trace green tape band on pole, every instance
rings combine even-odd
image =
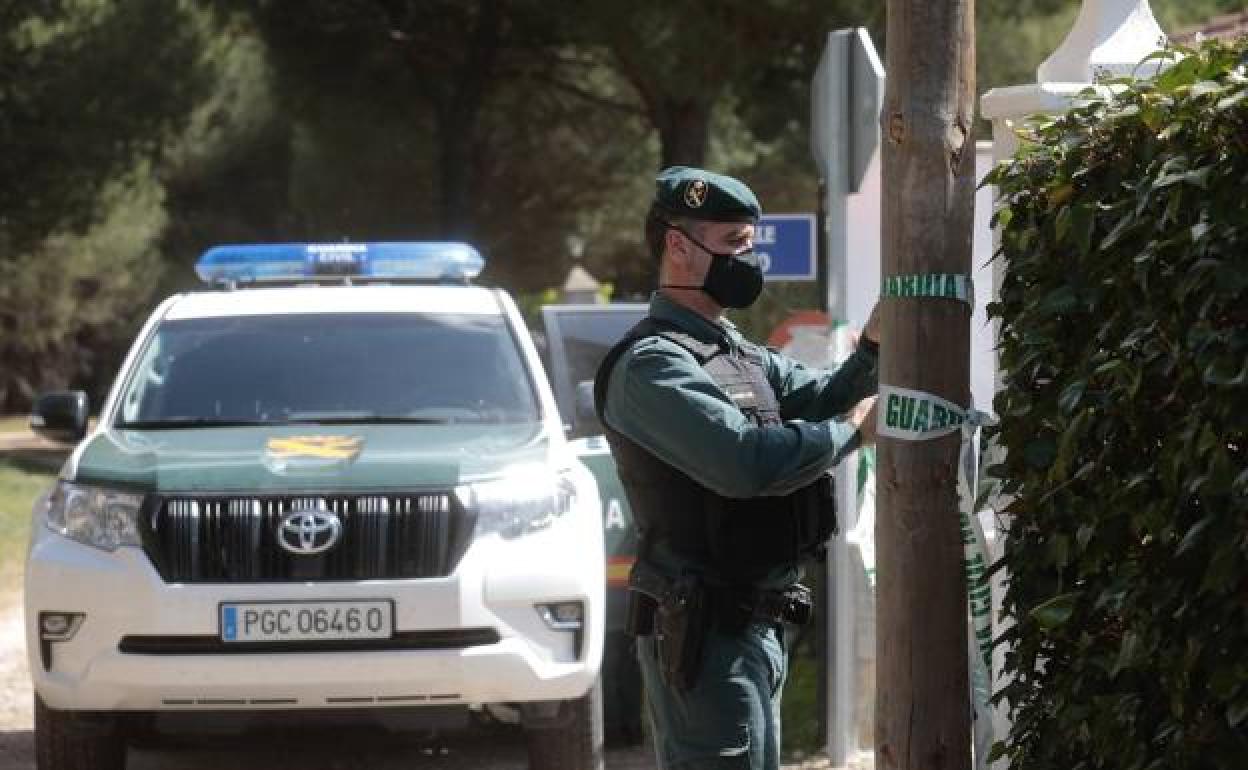
[[[882,278],[880,298],[944,298],[962,301],[974,307],[974,289],[971,277],[963,274],[910,274],[889,276]]]

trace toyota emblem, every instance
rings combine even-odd
[[[277,539],[282,548],[291,553],[299,555],[312,555],[321,553],[330,549],[339,541],[342,533],[342,523],[336,513],[318,510],[291,511],[281,517],[277,532]]]

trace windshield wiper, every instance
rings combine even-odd
[[[308,417],[293,417],[279,421],[273,424],[306,424],[329,425],[377,424],[427,424],[447,424],[464,421],[464,418],[448,417],[430,417],[387,415],[361,415],[357,416],[330,416]]]
[[[364,413],[297,413],[290,416],[278,419],[260,420],[195,417],[181,417],[150,420],[119,422],[117,428],[132,430],[152,430],[213,427],[245,427],[299,425],[440,425],[491,422],[485,416],[474,414],[458,414],[434,416],[376,415]]]
[[[207,418],[199,417],[180,417],[154,420],[123,421],[118,423],[117,427],[121,429],[136,430],[153,430],[210,427],[252,427],[279,424],[269,420],[239,419]]]

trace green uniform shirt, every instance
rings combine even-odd
[[[836,370],[813,370],[777,352],[763,349],[764,367],[780,408],[782,425],[760,427],[751,422],[713,381],[690,353],[668,339],[654,337],[638,342],[616,362],[609,380],[603,415],[611,427],[715,493],[732,498],[784,495],[808,484],[833,466],[843,453],[857,447],[858,435],[853,425],[839,417],[877,389],[877,356],[861,347]],[[734,351],[748,343],[729,321],[713,322],[657,293],[650,304],[650,316],[674,324],[704,343],[726,340]]]

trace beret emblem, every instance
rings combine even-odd
[[[705,203],[707,196],[707,185],[705,181],[700,179],[695,179],[687,184],[684,194],[684,201],[687,206],[694,209],[699,208]]]

